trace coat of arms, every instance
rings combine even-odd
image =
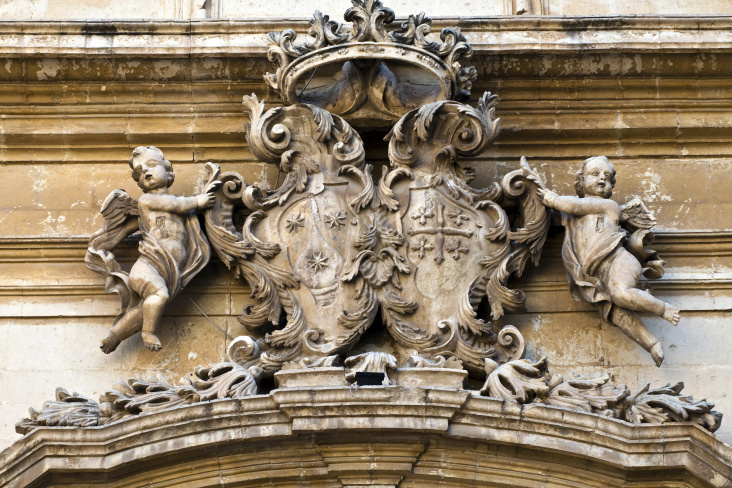
[[[258,304],[245,310],[239,319],[252,333],[247,365],[258,365],[271,375],[288,362],[320,366],[352,348],[378,315],[403,355],[455,357],[469,370],[480,377],[486,357],[502,363],[523,355],[523,339],[516,328],[507,326],[499,330],[477,316],[476,309],[486,298],[494,319],[523,305],[522,293],[506,288],[509,275],[521,273],[529,259],[537,263],[549,224],[549,213],[536,196],[538,178],[526,165],[485,190],[470,187],[471,171],[456,164],[459,157],[480,154],[499,132],[499,121],[494,118],[496,97],[486,93],[476,109],[455,101],[437,101],[406,113],[388,135],[390,165],[376,184],[360,138],[345,120],[313,105],[301,104],[264,111],[264,104],[252,95],[243,101],[251,121],[246,134],[254,155],[277,166],[286,175],[279,189],[265,191],[248,185],[239,174],[213,172],[210,183],[220,181],[216,205],[206,213],[206,228],[213,248],[232,270],[247,281]],[[511,220],[502,205],[509,202],[515,211]],[[238,214],[245,215],[240,229],[234,223]]]

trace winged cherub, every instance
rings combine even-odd
[[[122,190],[115,190],[106,198],[101,210],[105,225],[90,238],[86,261],[89,268],[106,276],[106,291],[119,293],[122,303],[122,312],[118,315],[112,328],[101,343],[102,352],[110,353],[124,340],[141,330],[145,346],[152,351],[158,351],[162,347],[157,334],[157,328],[166,305],[208,262],[210,255],[209,245],[201,230],[195,211],[213,206],[216,183],[209,185],[204,193],[191,197],[170,195],[168,189],[174,181],[173,168],[160,149],[152,146],[140,146],[133,150],[129,163],[133,177],[144,193],[137,201]],[[139,247],[140,257],[128,273],[122,271],[111,250],[126,237],[139,230],[142,238]]]
[[[653,238],[649,231],[656,223],[641,201],[637,197],[623,207],[610,199],[615,183],[615,169],[605,156],[597,156],[585,160],[581,168],[576,174],[575,187],[578,197],[560,196],[548,189],[540,189],[539,194],[547,206],[562,212],[562,222],[566,229],[562,255],[573,298],[595,304],[600,308],[604,320],[616,326],[650,353],[658,367],[663,362],[664,354],[661,345],[645,326],[635,311],[656,315],[676,325],[680,318],[678,309],[637,288],[639,279],[642,274],[649,278],[662,277],[664,264],[655,252],[643,248]]]

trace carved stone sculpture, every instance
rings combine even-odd
[[[589,374],[565,381],[561,375],[549,375],[547,358],[543,357],[535,362],[525,359],[515,360],[499,365],[489,359],[486,360],[487,379],[481,391],[484,395],[522,404],[542,404],[599,414],[637,424],[645,423],[658,424],[673,422],[691,422],[713,432],[721,426],[722,414],[712,410],[715,405],[704,400],[696,401],[690,396],[681,395],[684,383],[651,389],[648,383],[633,396],[625,385],[612,385],[607,374]]]
[[[635,311],[645,312],[661,317],[675,325],[679,322],[679,310],[636,287],[641,274],[651,279],[663,276],[663,263],[656,253],[643,248],[653,240],[649,231],[656,223],[640,200],[636,199],[622,206],[610,200],[615,182],[615,169],[604,155],[587,159],[577,173],[575,184],[578,197],[560,196],[549,190],[539,190],[546,206],[562,211],[562,221],[566,231],[562,254],[573,298],[594,304],[600,308],[603,320],[616,326],[650,353],[657,366],[663,362],[664,354],[660,343],[647,329]]]
[[[30,417],[22,420],[16,424],[16,432],[24,434],[39,426],[66,426],[89,427],[102,425],[135,416],[157,412],[178,406],[226,398],[238,399],[256,394],[258,383],[263,371],[258,367],[245,368],[233,362],[233,354],[246,346],[235,340],[230,346],[228,361],[205,367],[197,367],[192,378],[187,378],[179,385],[173,385],[160,375],[153,379],[132,378],[126,381],[120,381],[116,389],[106,391],[98,402],[77,393],[70,394],[62,388],[56,389],[56,400],[45,402],[40,411],[30,408]]]
[[[494,319],[523,305],[523,294],[505,287],[511,273],[520,274],[529,258],[537,264],[549,225],[549,214],[536,193],[538,177],[526,165],[485,190],[469,187],[471,172],[456,165],[459,155],[479,155],[499,132],[499,120],[494,118],[495,96],[486,93],[476,109],[454,101],[435,102],[406,113],[388,135],[391,166],[378,185],[374,185],[359,136],[344,120],[312,105],[300,104],[264,112],[264,105],[254,97],[245,97],[244,104],[251,123],[246,130],[252,152],[264,161],[276,164],[286,176],[281,187],[266,193],[248,185],[237,173],[213,173],[210,181],[223,183],[216,193],[216,203],[206,214],[206,228],[213,247],[227,266],[248,282],[258,303],[246,309],[239,320],[253,333],[250,361],[241,364],[259,366],[270,376],[288,362],[319,364],[320,358],[346,353],[372,324],[379,308],[386,328],[406,358],[411,354],[455,356],[476,376],[484,375],[483,362],[486,357],[502,362],[523,356],[524,342],[517,329],[509,325],[499,331],[476,315],[476,308],[486,295]],[[522,216],[523,227],[513,230],[501,203],[510,203]],[[235,227],[233,216],[238,210],[247,215],[241,228]]]
[[[427,389],[427,397],[442,398],[463,389],[465,377],[486,378],[481,394],[520,404],[542,404],[606,416],[632,423],[688,422],[715,431],[722,420],[712,403],[681,395],[683,384],[642,390],[632,396],[626,386],[610,384],[608,374],[587,375],[567,380],[548,373],[546,357],[536,362],[524,359],[525,341],[516,327],[496,323],[500,316],[523,308],[524,293],[507,287],[510,276],[520,277],[529,261],[537,265],[550,227],[551,209],[559,210],[567,230],[562,253],[573,297],[597,305],[606,319],[649,351],[659,366],[663,358],[662,348],[634,311],[645,311],[678,323],[679,310],[637,289],[639,277],[661,278],[664,262],[647,248],[655,222],[639,199],[622,206],[610,200],[616,171],[605,157],[588,158],[576,176],[577,197],[560,196],[548,190],[522,157],[517,168],[484,189],[470,186],[476,172],[459,164],[459,158],[479,156],[498,136],[501,121],[495,117],[497,96],[485,93],[475,107],[460,102],[468,93],[476,70],[462,67],[457,60],[472,50],[458,29],[443,29],[439,42],[427,39],[430,20],[422,14],[410,17],[399,29],[387,28],[395,16],[377,0],[355,0],[344,18],[353,23],[350,34],[316,11],[307,41],[296,44],[294,30],[270,34],[270,56],[280,67],[266,78],[288,106],[268,109],[254,96],[244,97],[245,131],[250,150],[259,160],[276,165],[285,179],[273,191],[248,184],[241,175],[208,163],[209,181],[203,194],[187,198],[167,194],[173,178],[171,165],[155,147],[136,148],[129,163],[144,194],[138,201],[118,189],[103,204],[104,227],[91,237],[86,265],[105,276],[107,292],[119,293],[124,308],[101,347],[106,353],[140,329],[147,348],[160,349],[155,329],[165,306],[208,261],[210,250],[193,211],[206,208],[205,227],[209,242],[224,264],[249,286],[253,300],[238,319],[248,332],[230,343],[227,362],[195,370],[196,379],[175,387],[164,379],[132,379],[95,401],[63,390],[15,427],[23,434],[39,426],[94,426],[173,407],[224,398],[240,399],[258,393],[261,378],[270,377],[283,392],[309,396],[314,388],[347,388],[362,373],[383,373],[382,383],[368,388]],[[360,135],[351,125],[388,127],[388,165],[375,183]],[[129,274],[122,271],[111,250],[138,229],[142,233],[141,256]],[[393,342],[352,350],[379,316]],[[488,308],[483,317],[476,312],[483,301]],[[461,404],[471,395],[463,390]]]
[[[122,304],[122,311],[115,320],[114,325],[102,342],[101,348],[106,354],[114,351],[119,343],[141,330],[145,346],[155,352],[162,347],[156,334],[158,325],[166,305],[208,262],[210,254],[209,245],[201,230],[195,211],[204,209],[215,203],[212,192],[218,183],[211,184],[204,193],[191,197],[181,197],[168,194],[174,178],[172,165],[158,148],[151,146],[135,148],[129,162],[133,178],[144,192],[138,201],[122,190],[114,190],[103,203],[101,212],[104,218],[104,227],[90,237],[86,261],[88,268],[106,277],[106,291],[119,294]],[[112,251],[122,240],[139,231],[141,235],[139,247],[140,257],[128,274],[122,270]]]

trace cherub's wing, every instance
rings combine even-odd
[[[138,205],[138,201],[129,195],[123,190],[117,190],[112,191],[102,204],[101,213],[104,218],[104,229],[109,232],[123,224],[129,217],[139,215]]]
[[[631,232],[637,230],[648,230],[656,225],[656,221],[642,201],[638,197],[634,197],[631,201],[621,207],[621,214],[620,219],[622,227],[627,227]]]
[[[101,213],[104,218],[104,226],[90,237],[86,259],[87,266],[94,271],[106,275],[120,271],[119,265],[111,252],[123,239],[139,230],[139,226],[137,217],[139,214],[137,200],[131,197],[123,190],[114,190],[105,200],[102,206]]]
[[[122,317],[129,307],[137,306],[138,298],[129,285],[128,273],[122,270],[112,251],[123,239],[139,230],[138,218],[139,213],[137,200],[131,197],[123,190],[114,190],[103,202],[101,213],[104,218],[103,227],[93,234],[90,238],[85,261],[88,268],[105,276],[105,288],[108,293],[117,293],[120,297],[122,304],[122,311],[116,318],[115,323]]]

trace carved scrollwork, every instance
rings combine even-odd
[[[45,402],[41,411],[30,409],[30,418],[23,419],[15,426],[18,433],[25,434],[40,426],[65,426],[86,427],[103,425],[130,417],[162,411],[181,405],[191,404],[225,398],[243,398],[257,393],[257,386],[263,372],[261,368],[255,367],[245,368],[233,362],[224,362],[205,368],[199,367],[195,369],[195,378],[186,380],[184,384],[176,386],[171,384],[159,374],[156,379],[146,380],[137,378],[119,382],[119,388],[105,392],[97,402],[76,393],[70,395],[65,389],[57,388],[56,401]]]
[[[22,420],[15,425],[16,433],[25,434],[40,426],[58,426],[89,427],[101,425],[102,414],[98,403],[93,400],[75,392],[71,394],[66,390],[59,387],[56,391],[56,399],[44,403],[40,411],[30,408],[29,413],[30,417]]]
[[[223,261],[249,284],[255,304],[246,308],[239,320],[254,334],[266,334],[245,347],[247,351],[239,364],[260,366],[267,375],[272,375],[287,362],[334,355],[351,348],[372,323],[378,309],[378,301],[374,289],[391,276],[394,265],[405,268],[392,248],[400,237],[378,228],[377,220],[363,228],[360,214],[370,207],[377,191],[371,176],[372,165],[365,165],[363,145],[358,135],[343,119],[315,106],[302,104],[265,111],[263,103],[254,96],[244,98],[244,112],[250,118],[245,127],[250,149],[260,160],[278,165],[285,179],[278,188],[266,191],[250,186],[238,175],[212,173],[211,181],[226,177],[217,196],[217,203],[206,216],[207,231],[215,236],[212,245]],[[347,262],[351,249],[348,243],[359,234],[363,254]],[[240,210],[247,216],[240,230],[234,225],[232,214]],[[385,248],[372,251],[373,246],[382,241],[386,242]],[[330,304],[337,304],[341,309],[328,312]],[[287,319],[283,327],[279,322],[282,315]],[[302,305],[314,301],[314,306]]]
[[[486,359],[487,380],[480,392],[484,395],[522,404],[537,403],[594,413],[624,420],[633,424],[649,423],[658,424],[673,422],[693,423],[713,432],[720,427],[722,415],[713,409],[715,405],[704,400],[694,401],[693,397],[682,395],[683,383],[652,389],[647,385],[633,396],[625,385],[612,385],[608,375],[603,373],[589,374],[566,380],[559,375],[549,375],[546,356],[535,362],[525,359],[512,361],[499,365],[490,359]]]

